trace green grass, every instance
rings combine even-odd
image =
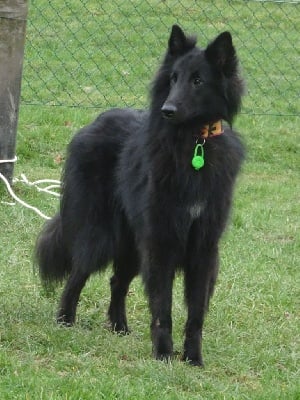
[[[298,118],[243,115],[235,123],[248,148],[247,159],[237,185],[233,212],[228,229],[222,240],[220,276],[205,325],[203,350],[206,369],[193,368],[179,361],[183,337],[182,332],[186,316],[180,275],[176,278],[173,309],[175,350],[177,355],[170,364],[152,360],[147,302],[139,279],[134,280],[128,299],[128,318],[133,334],[121,338],[109,332],[106,316],[109,300],[109,271],[101,276],[94,276],[83,290],[79,307],[77,325],[69,329],[60,328],[55,323],[55,313],[62,287],[54,293],[45,293],[32,267],[32,256],[35,239],[44,221],[31,211],[19,206],[0,205],[0,387],[1,399],[89,400],[100,399],[167,399],[225,399],[300,400],[299,369],[300,350],[299,321],[300,278],[299,273],[300,239],[299,202],[300,182]],[[59,178],[67,143],[78,128],[92,120],[96,114],[96,110],[73,108],[30,106],[22,105],[19,120],[17,153],[19,160],[15,168],[15,176],[25,173],[30,180],[45,178]],[[13,187],[19,196],[49,215],[54,213],[58,205],[58,200],[18,183]],[[135,99],[146,97],[148,83],[152,76],[141,72],[141,78],[134,90]],[[5,189],[0,182],[0,201],[11,201]],[[124,96],[128,102],[134,101],[125,85]],[[43,83],[36,78],[34,85],[43,93]],[[151,64],[154,72],[158,61],[152,53]],[[277,97],[271,86],[268,93],[270,98]],[[118,99],[114,92],[110,99],[114,104]],[[273,34],[274,27],[270,22],[269,35]],[[39,47],[46,52],[45,44],[41,41]],[[107,72],[110,68],[109,61],[103,67]],[[159,45],[154,51],[160,53],[163,47]],[[265,75],[257,71],[262,83]],[[241,36],[250,34],[241,30]],[[122,93],[122,81],[118,90]],[[281,99],[275,106],[281,107]],[[147,47],[138,51],[147,52]],[[191,30],[197,28],[190,23]]]

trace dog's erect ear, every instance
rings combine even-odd
[[[229,77],[233,75],[236,71],[237,67],[237,60],[235,50],[232,42],[232,38],[230,32],[223,32],[213,41],[208,45],[205,51],[206,58],[210,63],[214,65],[223,72],[225,76]]]
[[[187,39],[184,33],[181,28],[177,25],[173,25],[171,33],[168,44],[169,46],[169,53],[174,56],[183,54],[186,51]]]

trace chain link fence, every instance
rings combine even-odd
[[[75,0],[71,1],[51,0],[31,0],[27,30],[22,93],[22,104],[42,106],[93,107],[101,109],[116,106],[144,107],[147,102],[147,94],[150,82],[164,52],[172,23],[178,23],[188,32],[197,34],[199,46],[203,46],[221,31],[228,30],[232,33],[234,43],[237,49],[246,81],[248,92],[244,102],[243,112],[248,114],[299,115],[299,99],[300,87],[299,10],[300,2],[276,1],[231,1],[219,0],[215,1],[181,0],[117,0],[113,2],[98,0]]]

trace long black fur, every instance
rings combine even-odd
[[[239,75],[238,62],[230,33],[222,33],[204,49],[197,48],[195,38],[186,36],[179,26],[173,25],[167,52],[153,83],[150,108],[147,112],[130,109],[113,109],[102,114],[92,123],[79,131],[70,143],[64,172],[60,211],[46,224],[37,241],[36,253],[41,277],[45,283],[67,279],[58,312],[58,322],[69,325],[74,323],[77,305],[81,291],[90,275],[105,268],[112,262],[114,274],[111,280],[111,301],[108,313],[112,327],[117,332],[128,332],[125,308],[125,299],[130,282],[138,273],[142,273],[151,313],[151,334],[155,358],[169,358],[173,351],[171,308],[173,279],[177,268],[183,270],[188,314],[185,330],[183,358],[194,365],[202,365],[201,344],[203,321],[216,280],[218,269],[218,243],[227,221],[232,199],[233,186],[243,158],[243,146],[231,126],[234,117],[240,108],[243,84]],[[208,138],[204,144],[205,166],[197,171],[190,165],[197,139],[201,141],[201,130],[204,125],[219,120],[228,121],[221,136]]]

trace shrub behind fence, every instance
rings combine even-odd
[[[299,94],[300,90],[299,75],[300,68],[299,55],[299,2],[240,1],[144,0],[119,0],[115,1],[83,0],[64,1],[58,0],[32,0],[29,13],[22,94],[22,104],[105,108],[115,106],[127,106],[142,107],[146,102],[147,87],[166,47],[171,25],[176,22],[189,32],[197,33],[199,45],[205,46],[208,41],[223,30],[228,30],[232,33],[247,83],[248,95],[245,99],[243,113],[254,114],[299,115]]]

